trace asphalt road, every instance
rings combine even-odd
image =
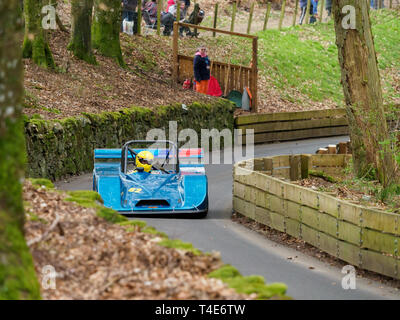
[[[149,224],[166,233],[172,238],[176,238],[193,243],[194,246],[204,251],[219,251],[224,262],[234,265],[244,276],[253,274],[262,275],[268,283],[275,282],[285,282],[288,286],[288,294],[296,299],[341,299],[345,300],[356,299],[400,299],[400,293],[395,289],[379,282],[357,277],[356,290],[344,290],[341,285],[343,275],[340,269],[290,248],[267,239],[260,235],[230,220],[232,209],[232,165],[207,165],[206,170],[209,181],[210,210],[207,219],[202,219],[140,218]],[[264,145],[257,145],[255,149],[255,157],[302,153],[313,153],[320,147],[347,140],[347,136],[330,138],[315,139]],[[55,184],[59,189],[70,190],[91,189],[92,177],[90,173]]]

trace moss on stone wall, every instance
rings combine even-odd
[[[118,112],[107,112],[99,114],[83,114],[79,117],[56,120],[28,119],[25,123],[25,131],[28,160],[27,176],[32,177],[41,177],[56,180],[66,176],[89,171],[93,169],[93,152],[95,148],[120,148],[127,140],[145,139],[148,131],[154,128],[164,128],[168,138],[169,121],[177,121],[178,130],[190,128],[196,131],[200,139],[201,129],[229,129],[233,132],[234,124],[233,117],[234,105],[227,100],[220,99],[210,104],[205,104],[196,102],[184,108],[179,104],[158,107],[155,111],[139,107],[135,107],[124,109]]]

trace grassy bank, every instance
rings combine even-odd
[[[258,46],[259,87],[260,103],[265,105],[262,109],[267,112],[284,111],[297,111],[297,109],[319,109],[329,107],[343,106],[343,93],[340,81],[340,70],[333,21],[326,23],[285,28],[280,31],[275,29],[258,32],[259,41]],[[399,12],[387,10],[371,11],[371,20],[384,93],[385,104],[400,103],[399,71],[400,67],[400,16]],[[221,36],[213,38],[210,33],[202,32],[203,41],[209,48],[210,59],[249,66],[251,60],[251,41],[239,37]],[[182,53],[192,55],[196,47],[201,42],[197,39],[183,39],[180,46]],[[269,108],[278,98],[290,106],[283,108]]]

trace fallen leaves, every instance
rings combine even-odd
[[[25,234],[31,250],[39,280],[41,282],[43,266],[52,265],[56,271],[56,290],[42,290],[42,299],[247,299],[247,295],[238,294],[219,280],[206,277],[208,273],[222,266],[222,262],[218,254],[204,255],[195,255],[191,252],[167,248],[157,245],[154,235],[143,233],[138,230],[128,232],[124,226],[112,224],[96,216],[95,209],[85,208],[64,200],[65,196],[61,193],[44,189],[34,189],[28,181],[24,188],[24,199],[26,203],[26,213]]]

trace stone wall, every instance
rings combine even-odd
[[[120,148],[127,140],[145,139],[148,131],[154,128],[164,128],[168,134],[169,121],[177,121],[179,130],[187,128],[193,129],[200,135],[202,129],[210,129],[214,128],[220,130],[227,128],[233,132],[234,121],[233,117],[234,105],[226,99],[220,99],[210,104],[194,103],[186,107],[179,104],[159,107],[153,110],[138,107],[134,107],[115,112],[107,112],[99,114],[83,114],[79,117],[54,120],[30,119],[25,122],[25,134],[28,159],[27,176],[48,178],[54,180],[92,170],[93,166],[93,149],[98,148]]]

